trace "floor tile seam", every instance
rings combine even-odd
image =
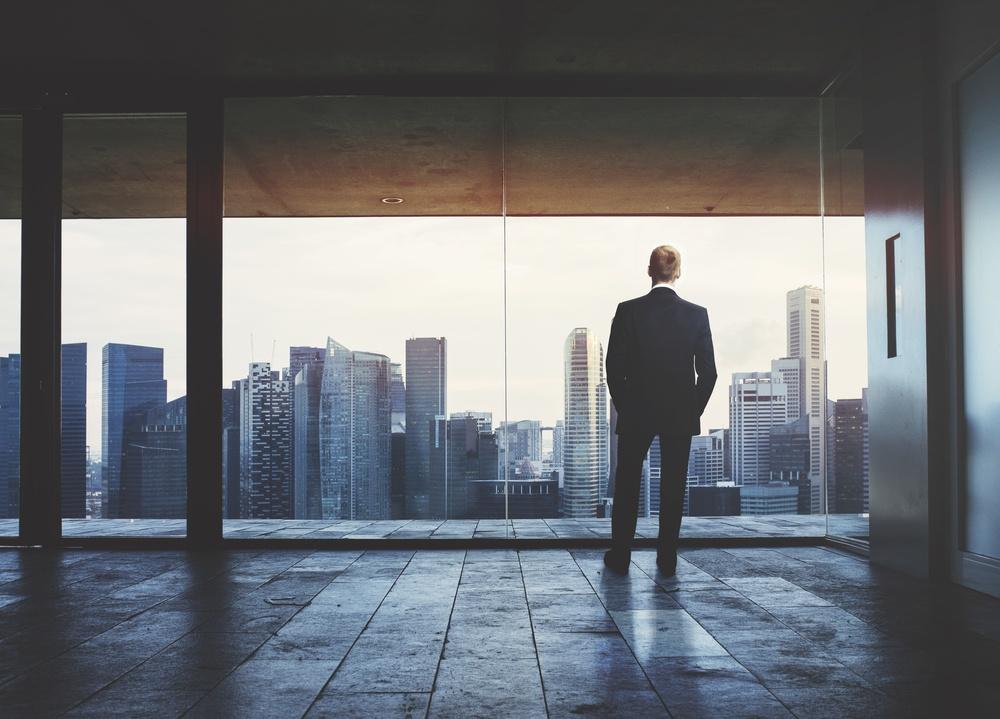
[[[185,710],[180,716],[182,717],[189,713],[196,706],[214,691],[220,685],[234,673],[244,664],[255,656],[263,645],[267,643],[276,634],[277,630],[272,631],[269,638],[265,639],[258,644],[251,653],[242,660],[234,665],[230,670],[221,676],[212,686],[202,693],[202,696]],[[366,553],[364,551],[356,557],[348,566],[350,566]],[[298,614],[298,611],[290,616],[288,620],[281,625],[283,627],[292,618]],[[255,591],[268,582],[264,582],[251,591]],[[296,562],[289,566],[295,566]],[[186,636],[195,630],[184,635]],[[301,611],[301,606],[298,610]],[[287,569],[282,571],[287,571]]]
[[[521,552],[517,551],[519,569],[521,576],[521,584],[524,595],[525,605],[531,630],[531,636],[534,652],[535,661],[538,671],[540,686],[542,691],[543,705],[545,709],[546,717],[551,717],[548,705],[548,698],[545,689],[545,685],[544,678],[541,671],[540,660],[535,632],[535,627],[530,602],[528,598],[527,588],[524,579],[524,569],[521,560]]]
[[[196,631],[196,626],[166,645],[156,652],[113,679],[109,682],[103,685],[95,691],[88,695],[80,701],[68,708],[63,714],[65,714],[82,704],[108,687],[145,664],[154,658],[158,656],[189,635]],[[249,656],[234,667],[228,672],[217,682],[204,692],[201,697],[183,712],[186,713],[197,704],[237,668],[248,659],[252,657],[267,640],[264,640]],[[116,628],[129,619],[139,615],[173,598],[173,596],[135,614],[115,625],[106,631]],[[207,580],[206,582],[224,574],[233,568],[229,567],[220,571]],[[103,632],[70,648],[74,649],[79,646],[104,633]],[[51,658],[54,659],[66,653],[64,652]],[[260,584],[257,588],[264,585]]]
[[[451,608],[442,643],[440,652],[431,685],[431,691],[427,706],[425,710],[424,718],[429,719],[431,707],[436,689],[436,685],[442,661],[447,644],[453,616],[459,590],[469,550],[465,550],[463,554],[463,560],[462,567],[455,585]]]
[[[820,646],[814,641],[800,632],[798,629],[784,621],[769,610],[735,587],[730,587],[765,612],[780,624],[794,633],[809,644],[815,646],[817,646],[821,649],[824,656],[830,659],[852,675],[858,678],[861,682],[863,687],[875,691],[881,695],[893,701],[893,698],[886,694],[877,687],[869,682],[862,676],[856,672],[843,662],[835,655],[827,651],[825,647]],[[773,693],[770,686],[766,683],[763,678],[759,677],[748,667],[744,665],[750,673],[758,679],[759,683],[767,688],[769,692]],[[733,655],[734,659],[742,665],[743,663]],[[839,608],[843,611],[847,611],[835,604],[832,606]],[[786,707],[791,713],[791,708],[786,705]],[[798,585],[794,585],[801,589]],[[696,618],[695,621],[699,621]]]
[[[604,600],[594,586],[590,578],[579,564],[574,554],[569,552],[581,573],[590,585],[593,592],[597,597],[604,609],[608,619],[610,619],[617,629],[616,634],[621,637],[626,647],[646,679],[648,684],[661,703],[668,717],[673,718],[673,714],[667,706],[666,702],[655,685],[652,681],[646,669],[638,659],[631,645],[625,638],[609,610]]]
[[[367,628],[398,581],[418,553],[413,551],[405,564],[400,570],[389,587],[367,619],[364,625],[357,634],[331,674],[300,716],[305,717],[324,693],[332,681]],[[370,552],[379,550],[364,550],[351,564],[359,560]]]
[[[88,642],[100,636],[117,628],[126,622],[151,610],[173,597],[161,599],[161,600],[137,612],[132,613],[122,619],[111,626],[68,647],[54,655],[45,658],[27,665],[20,666],[18,672],[0,682],[0,688],[1,688],[31,670],[47,662],[56,660],[68,653],[82,646]],[[30,633],[34,630],[29,628],[22,633]],[[5,639],[3,641],[21,634],[20,632]],[[113,680],[109,684],[117,680],[121,675]],[[148,658],[139,663],[141,664],[148,660]],[[89,700],[89,696],[82,701]],[[128,670],[131,671],[139,665]],[[186,632],[183,636],[191,632]]]
[[[796,716],[789,706],[779,697],[755,674],[741,661],[730,652],[718,639],[715,634],[696,617],[682,607],[680,608],[721,646],[725,650],[727,655],[745,669],[771,696],[793,716]],[[647,572],[636,564],[635,566],[655,583],[655,579]],[[723,581],[717,577],[710,575],[718,581]]]

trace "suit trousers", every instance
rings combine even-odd
[[[691,436],[680,436],[639,430],[619,434],[612,517],[612,547],[617,552],[629,555],[636,528],[639,496],[642,474],[642,466],[654,436],[660,436],[661,464],[658,555],[669,556],[677,550],[687,475]]]

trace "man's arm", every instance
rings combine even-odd
[[[606,371],[608,388],[617,411],[622,412],[622,404],[626,396],[626,387],[628,379],[628,372],[630,345],[629,340],[629,327],[622,305],[619,304],[612,323],[606,360]]]
[[[703,413],[711,395],[717,379],[717,372],[715,362],[713,344],[707,309],[702,320],[699,337],[695,349],[695,369],[697,374],[696,387],[696,392],[699,402],[699,412]]]

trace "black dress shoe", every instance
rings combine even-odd
[[[677,563],[676,554],[671,558],[665,558],[658,557],[656,561],[657,567],[659,568],[660,572],[669,577],[672,577],[676,575],[676,567]]]
[[[604,555],[604,564],[613,571],[620,574],[625,574],[629,571],[630,557],[614,550],[609,550]]]

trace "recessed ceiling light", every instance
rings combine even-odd
[[[389,196],[381,198],[381,202],[385,204],[395,205],[396,204],[401,204],[404,202],[404,198],[396,196]]]

